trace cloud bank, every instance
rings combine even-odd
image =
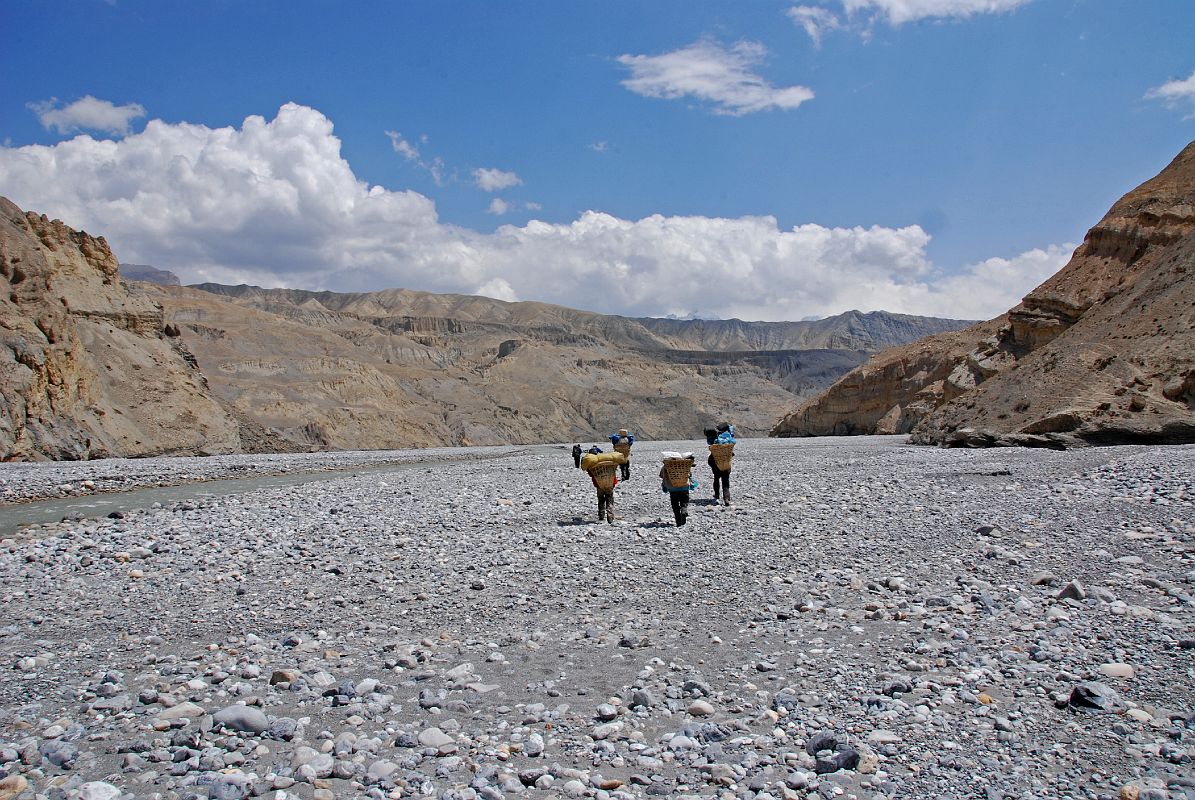
[[[815,96],[811,90],[802,86],[776,87],[752,71],[753,67],[763,60],[767,52],[763,45],[755,42],[739,42],[729,49],[709,40],[702,40],[679,50],[655,56],[623,54],[617,59],[632,75],[621,83],[631,91],[647,97],[663,99],[678,99],[689,97],[710,103],[715,114],[737,116],[773,109],[786,110],[794,109]]]
[[[590,210],[566,225],[534,221],[484,234],[440,222],[433,201],[419,193],[374,187],[357,178],[343,157],[331,121],[315,109],[287,103],[272,120],[249,116],[239,129],[150,121],[142,132],[114,142],[81,135],[53,146],[0,147],[0,188],[22,208],[61,218],[72,226],[105,235],[122,261],[173,270],[187,282],[209,281],[359,292],[394,287],[443,292],[479,293],[508,300],[531,299],[609,313],[650,316],[686,313],[697,307],[721,317],[778,320],[835,314],[852,308],[967,318],[986,318],[1004,311],[1065,262],[1070,248],[1036,250],[1011,259],[991,259],[952,276],[940,275],[925,255],[930,238],[919,226],[832,228],[809,224],[783,229],[772,216],[722,218],[653,216],[631,221]]]

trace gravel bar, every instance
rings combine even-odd
[[[323,453],[234,455],[199,457],[116,458],[91,461],[47,462],[17,462],[0,464],[0,504],[82,496],[99,492],[114,492],[256,476],[332,472],[391,465],[458,460],[470,461],[500,458],[529,448],[503,446],[471,448],[433,448],[406,450],[353,451]]]
[[[733,505],[713,504],[701,445],[693,442],[637,442],[629,479],[616,488],[615,522],[597,522],[595,491],[564,449],[541,447],[0,465],[4,486],[20,499],[51,496],[64,484],[110,490],[157,475],[180,481],[284,470],[346,469],[432,455],[425,469],[364,473],[27,528],[0,543],[0,799],[111,800],[118,798],[400,798],[709,798],[763,800],[857,798],[1193,800],[1195,792],[1195,447],[949,450],[909,446],[904,436],[739,441],[731,479]],[[700,450],[688,525],[677,529],[657,476],[661,450]]]

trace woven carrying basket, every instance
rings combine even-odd
[[[628,442],[620,442],[613,445],[613,450],[629,457],[631,450],[631,444]]]
[[[709,449],[719,470],[728,473],[731,469],[733,454],[734,444],[714,444],[709,446]]]
[[[596,486],[603,491],[613,489],[615,484],[616,465],[613,463],[602,463],[593,468],[590,472]]]
[[[688,486],[690,482],[690,473],[693,461],[686,459],[669,459],[664,462],[665,475],[669,486],[673,488],[678,488]]]

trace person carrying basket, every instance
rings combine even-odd
[[[686,524],[690,499],[690,491],[698,487],[697,481],[691,476],[691,470],[696,460],[692,453],[679,453],[667,451],[662,454],[663,458],[663,465],[660,471],[661,489],[669,496],[677,527],[681,527]]]
[[[714,428],[704,430],[709,447],[710,455],[707,462],[713,474],[714,499],[715,503],[721,498],[726,506],[731,505],[729,479],[732,463],[734,445],[736,441],[734,434],[734,425],[723,423]]]
[[[608,437],[612,444],[615,451],[621,453],[626,456],[627,460],[624,464],[619,465],[622,480],[629,480],[630,474],[630,461],[631,449],[634,443],[634,438],[633,434],[628,433],[627,429],[620,429],[617,433],[612,434]]]
[[[580,467],[588,473],[597,492],[598,508],[598,522],[604,517],[608,523],[614,524],[614,487],[618,484],[617,467],[625,462],[626,457],[618,452],[604,453],[596,445],[581,458]]]

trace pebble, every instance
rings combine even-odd
[[[1124,663],[1106,663],[1100,665],[1098,669],[1101,674],[1107,677],[1121,679],[1129,679],[1134,677],[1135,673],[1134,669],[1131,665]]]

